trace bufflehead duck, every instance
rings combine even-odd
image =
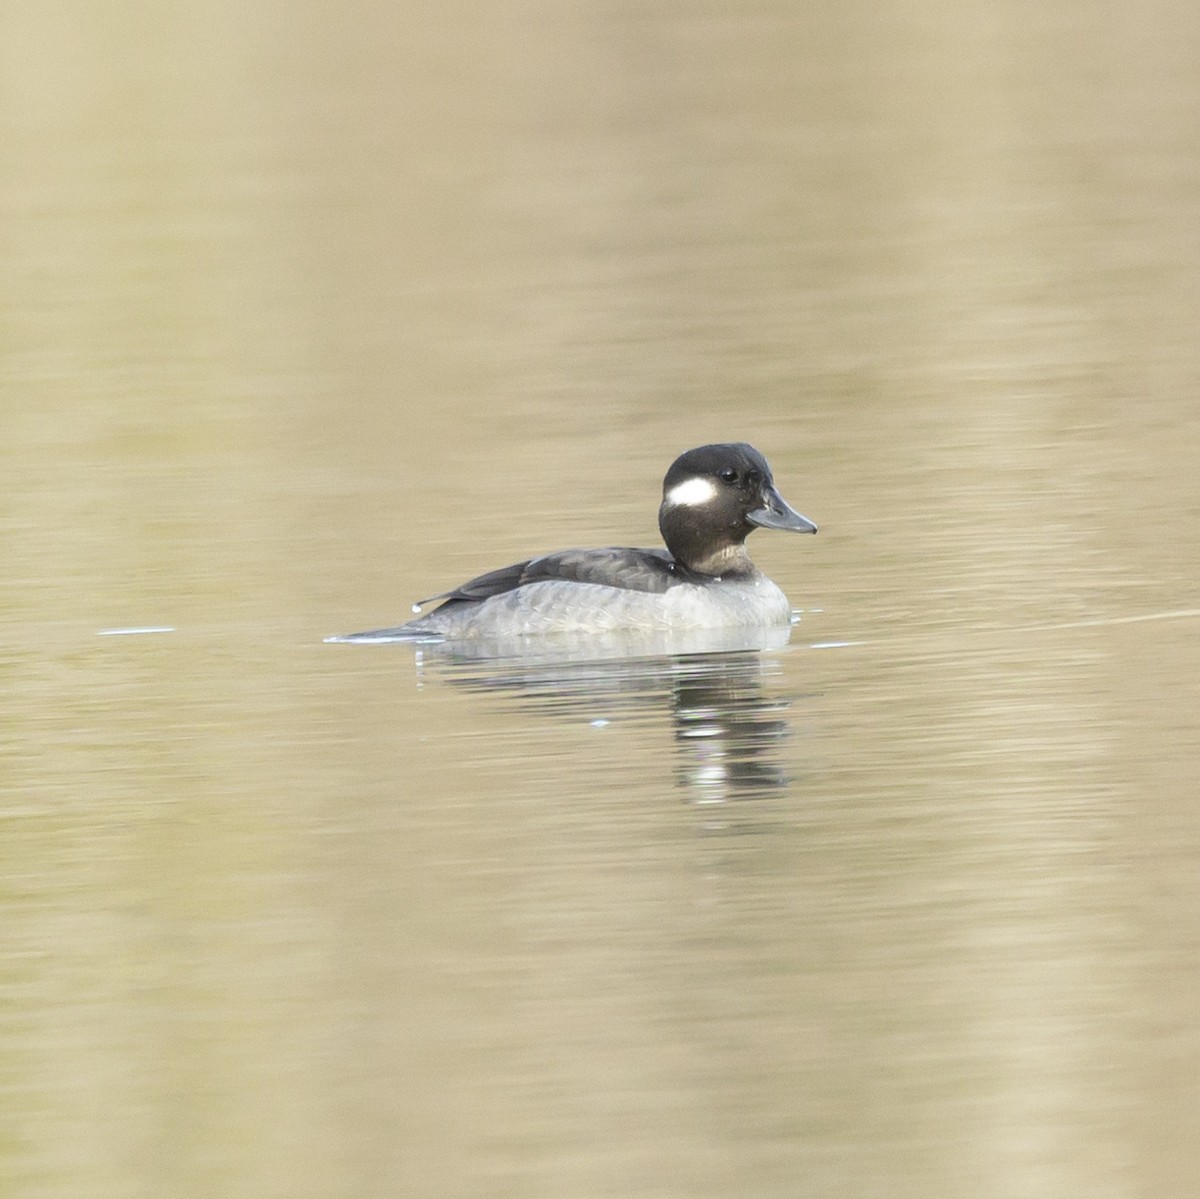
[[[759,527],[815,534],[818,527],[788,505],[774,486],[771,470],[762,454],[744,442],[705,445],[679,455],[665,476],[658,524],[667,549],[616,548],[572,549],[555,552],[486,573],[421,603],[444,601],[433,611],[398,627],[340,637],[329,640],[453,640],[565,633],[594,634],[626,629],[649,630],[763,628],[788,625],[792,609],[782,590],[754,566],[743,543]]]

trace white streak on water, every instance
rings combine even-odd
[[[174,626],[147,626],[143,627],[120,628],[97,630],[97,636],[117,636],[168,633],[178,631]]]

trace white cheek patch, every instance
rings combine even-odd
[[[705,478],[696,476],[688,479],[676,485],[666,494],[665,501],[668,506],[698,506],[709,502],[717,496],[717,488],[714,483]]]

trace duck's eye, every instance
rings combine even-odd
[[[738,474],[736,470],[732,468],[724,468],[718,472],[718,478],[728,484],[735,484],[738,480]]]

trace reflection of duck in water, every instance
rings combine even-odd
[[[727,655],[720,668],[680,679],[673,693],[672,712],[678,752],[676,776],[694,803],[722,803],[733,799],[762,797],[783,791],[789,781],[782,744],[792,731],[788,715],[791,699],[766,695],[762,688],[761,659],[746,655]]]
[[[598,728],[624,729],[623,737],[639,726],[657,739],[664,715],[673,729],[676,777],[691,803],[713,803],[779,794],[789,781],[783,744],[791,732],[789,712],[796,697],[778,690],[784,676],[782,656],[773,652],[786,647],[790,628],[768,630],[701,630],[683,634],[615,633],[593,636],[565,635],[540,642],[536,653],[513,654],[512,642],[446,642],[420,647],[417,669],[422,684],[438,683],[516,702],[536,718],[588,724]]]
[[[817,526],[790,507],[776,490],[768,463],[758,451],[743,442],[702,446],[680,455],[665,477],[658,523],[667,549],[613,548],[559,551],[487,573],[433,599],[444,600],[434,611],[402,626],[330,639],[337,641],[501,639],[546,634],[599,634],[615,630],[786,629],[792,610],[782,590],[755,567],[745,550],[745,539],[758,527],[813,533]]]

